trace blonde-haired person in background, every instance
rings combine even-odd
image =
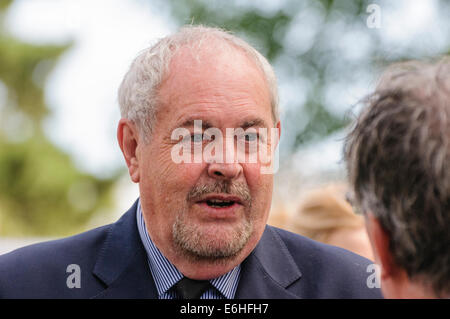
[[[365,229],[364,218],[354,212],[346,197],[348,193],[348,189],[345,184],[338,184],[336,183],[317,188],[307,193],[301,201],[297,210],[288,220],[287,227],[292,231],[320,242],[340,247],[351,251],[367,258],[373,260],[373,255],[371,246]]]

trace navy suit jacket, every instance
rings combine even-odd
[[[68,238],[31,245],[0,256],[0,298],[157,298],[157,291],[149,269],[146,252],[139,235],[136,220],[136,203],[116,223],[108,225]],[[366,283],[371,273],[366,270],[371,261],[343,249],[319,243],[301,236],[267,225],[263,236],[254,250],[241,265],[241,277],[235,297],[244,298],[380,298],[381,294],[378,288],[369,289]],[[68,288],[67,281],[73,270],[66,268],[72,264],[78,265],[80,270],[80,287]]]

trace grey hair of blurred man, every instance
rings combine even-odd
[[[170,61],[180,48],[184,46],[190,46],[194,49],[200,50],[202,45],[210,39],[219,39],[223,45],[233,47],[242,50],[260,69],[263,73],[267,82],[270,92],[272,112],[274,123],[278,122],[279,118],[278,109],[278,91],[276,77],[273,69],[265,57],[261,55],[258,51],[241,39],[222,29],[202,26],[185,26],[176,33],[161,39],[153,46],[142,51],[135,59],[120,85],[118,96],[121,116],[134,122],[140,131],[141,136],[148,143],[159,105],[158,89],[169,72]],[[216,50],[221,50],[220,45]]]
[[[417,62],[411,61],[394,65],[387,70],[382,77],[376,91],[365,100],[364,107],[346,141],[345,150],[349,179],[354,191],[356,204],[365,214],[370,213],[378,222],[389,237],[388,248],[396,265],[405,270],[409,279],[428,287],[437,296],[444,296],[450,294],[450,123],[450,59],[446,58],[434,63]]]

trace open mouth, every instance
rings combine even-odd
[[[216,208],[220,208],[229,207],[235,204],[236,202],[232,200],[224,200],[212,199],[210,200],[206,200],[205,202],[209,207]]]
[[[233,207],[237,207],[243,204],[240,198],[236,196],[228,195],[215,194],[213,195],[209,195],[202,198],[196,203],[203,205],[207,207],[215,209],[225,209]]]

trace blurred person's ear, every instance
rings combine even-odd
[[[381,288],[385,298],[397,298],[402,295],[401,290],[406,279],[407,282],[407,275],[405,271],[395,263],[394,259],[390,250],[390,237],[387,231],[382,226],[380,222],[370,213],[365,215],[366,221],[366,228],[372,247],[375,261],[381,268],[380,278],[381,280]]]
[[[389,276],[393,270],[393,261],[391,255],[389,251],[389,237],[388,233],[384,230],[380,223],[372,214],[368,213],[366,216],[366,220],[365,224],[369,239],[371,243],[373,250],[375,262],[383,267],[382,276]]]
[[[137,154],[137,150],[139,143],[139,133],[137,129],[135,124],[131,121],[127,119],[122,118],[119,122],[117,132],[117,136],[118,142],[124,156],[129,172],[129,174],[133,182],[138,183],[140,178],[139,173],[139,164]]]

